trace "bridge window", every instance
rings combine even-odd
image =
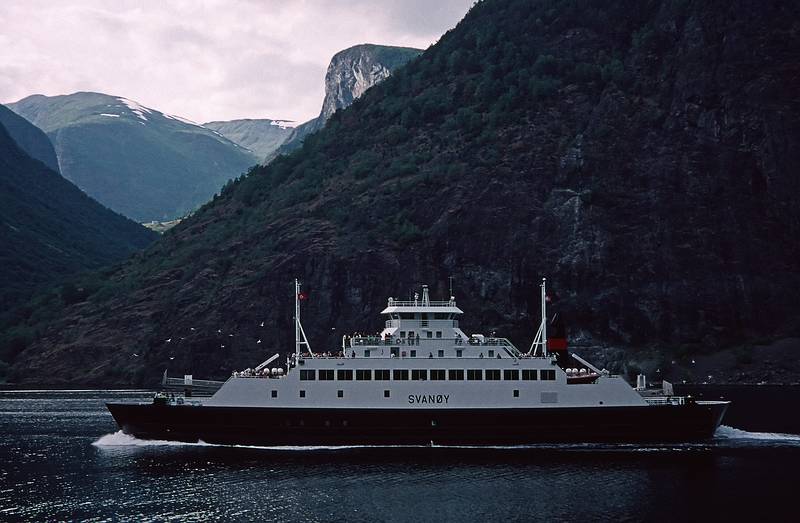
[[[451,380],[456,380],[460,381],[464,380],[464,370],[462,369],[450,369],[448,372],[448,379]]]
[[[368,369],[357,369],[356,372],[356,380],[364,381],[373,379],[371,377],[372,371]]]
[[[535,369],[523,369],[522,372],[522,380],[537,380],[537,370]]]
[[[412,313],[400,313],[400,318],[403,319],[409,320],[414,319],[414,314]]]
[[[434,319],[439,320],[447,319],[447,316],[449,316],[445,313],[435,313],[434,315]]]
[[[374,378],[375,380],[379,380],[388,381],[390,378],[390,371],[387,369],[380,369],[374,371]]]
[[[467,380],[482,380],[482,369],[468,369],[467,372]]]
[[[487,369],[485,375],[486,380],[500,380],[500,378],[501,374],[499,369]]]
[[[553,369],[545,369],[541,371],[541,379],[544,380],[549,380],[551,381],[556,379],[555,376],[555,370]]]
[[[409,372],[410,371],[406,370],[395,369],[393,372],[393,380],[408,380],[409,378]]]
[[[338,369],[337,372],[337,380],[352,380],[353,378],[353,373],[352,369]]]
[[[411,373],[411,376],[412,380],[427,380],[427,370],[423,369],[413,369]]]
[[[315,370],[300,370],[300,380],[304,381],[308,381],[316,379],[315,378]]]
[[[504,376],[504,380],[519,380],[519,370],[517,369],[507,369],[503,371]]]
[[[445,370],[441,369],[435,369],[430,371],[430,379],[433,380],[445,380]]]
[[[323,381],[324,380],[329,381],[334,379],[334,371],[331,369],[322,369],[320,370],[319,371],[319,380]]]

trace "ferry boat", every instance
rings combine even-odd
[[[106,404],[121,430],[138,438],[258,446],[337,445],[515,445],[548,442],[663,442],[704,440],[713,436],[729,404],[723,401],[696,401],[690,397],[674,396],[668,386],[658,394],[631,387],[623,378],[597,368],[569,350],[566,338],[548,337],[546,282],[541,283],[541,323],[530,349],[522,351],[506,338],[464,333],[458,325],[462,312],[453,296],[447,301],[431,301],[427,286],[409,302],[389,298],[383,313],[385,324],[380,334],[344,336],[337,351],[321,353],[312,352],[300,320],[301,285],[295,280],[295,349],[282,366],[269,367],[280,358],[278,353],[253,369],[234,373],[211,397],[200,399],[159,395],[150,403],[110,403]]]

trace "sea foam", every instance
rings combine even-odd
[[[794,434],[757,432],[751,432],[724,425],[720,425],[715,435],[715,439],[720,440],[727,440],[750,441],[756,442],[759,441],[781,443],[800,445],[800,434]]]

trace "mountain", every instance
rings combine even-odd
[[[422,50],[413,48],[364,44],[360,44],[339,52],[333,56],[327,70],[325,80],[325,96],[320,114],[318,117],[297,126],[282,145],[278,152],[287,153],[301,146],[306,136],[322,128],[328,120],[336,111],[347,107],[366,92],[366,90],[389,77],[394,70],[420,55]],[[267,161],[274,159],[274,155],[266,155]]]
[[[250,151],[258,158],[264,158],[270,155],[286,141],[293,132],[292,121],[264,119],[241,119],[228,121],[216,121],[204,123],[203,127],[217,131],[226,138]]]
[[[47,136],[43,131],[32,124],[3,105],[0,105],[0,123],[15,142],[26,154],[32,158],[40,161],[54,171],[59,172],[58,161],[52,144]]]
[[[0,125],[0,267],[0,303],[4,304],[0,314],[5,314],[12,306],[29,297],[34,290],[70,275],[116,262],[145,247],[156,238],[156,234],[102,206],[42,162],[31,157],[22,149],[6,130],[4,125]],[[30,123],[25,122],[27,129],[17,121],[15,135],[43,138]],[[41,146],[36,148],[40,152],[47,149]],[[0,114],[7,110],[0,105]]]
[[[182,217],[210,199],[229,179],[239,176],[258,160],[251,153],[215,132],[187,120],[145,107],[131,100],[99,93],[81,92],[69,95],[49,97],[34,95],[9,105],[11,109],[46,132],[54,144],[63,175],[102,204],[139,222],[169,220]]]
[[[623,349],[630,355],[656,348],[663,375],[699,355],[799,335],[800,292],[800,107],[797,96],[800,5],[795,2],[730,2],[489,0],[477,3],[460,24],[420,56],[338,112],[296,152],[253,171],[166,234],[150,248],[109,273],[86,301],[65,307],[55,293],[38,297],[33,318],[6,326],[6,332],[37,332],[12,364],[12,379],[31,382],[37,374],[77,383],[155,383],[163,371],[221,378],[277,352],[293,351],[293,277],[299,277],[309,295],[303,310],[304,326],[314,351],[336,350],[344,333],[378,331],[387,296],[405,297],[422,283],[430,284],[432,296],[448,296],[448,276],[454,276],[455,295],[466,314],[460,325],[467,332],[498,331],[525,350],[534,336],[539,309],[538,284],[544,275],[577,351]],[[795,365],[796,358],[772,363],[774,377]],[[621,360],[605,358],[609,370],[624,370]]]

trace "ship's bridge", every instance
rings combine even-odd
[[[458,325],[457,315],[463,314],[463,311],[456,306],[455,298],[451,296],[448,301],[430,301],[427,286],[423,286],[423,293],[421,299],[416,293],[413,300],[405,301],[388,298],[387,307],[380,313],[387,316],[384,329],[380,334],[381,338],[404,338],[453,339],[464,336]]]
[[[380,313],[387,317],[384,328],[380,333],[373,335],[358,334],[343,339],[343,348],[345,357],[469,357],[488,357],[492,358],[517,357],[520,353],[508,340],[496,338],[487,338],[479,334],[467,335],[460,329],[457,317],[463,313],[452,296],[447,301],[430,301],[427,286],[423,286],[422,296],[415,294],[413,300],[402,301],[390,297],[387,302],[387,307]]]

